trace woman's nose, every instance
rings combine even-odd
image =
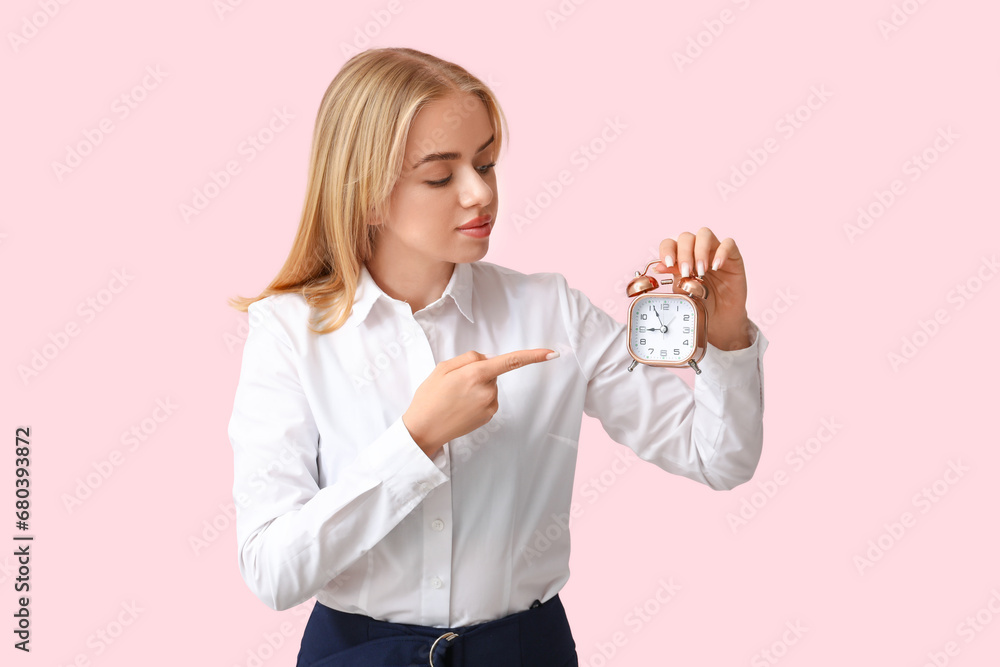
[[[465,180],[461,191],[460,198],[461,204],[467,208],[475,206],[485,206],[492,202],[493,195],[493,191],[490,185],[478,171],[473,170],[472,175]]]

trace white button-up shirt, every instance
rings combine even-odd
[[[570,538],[568,524],[582,414],[597,418],[611,438],[658,467],[722,490],[750,480],[760,457],[763,435],[763,355],[768,341],[756,326],[751,347],[725,352],[709,344],[692,389],[672,370],[639,364],[630,373],[625,328],[557,273],[527,274],[481,261],[457,264],[442,297],[419,311],[383,293],[364,267],[350,320],[339,330],[319,337],[308,330],[309,306],[300,294],[273,295],[249,306],[249,327],[229,430],[234,453],[234,486],[239,570],[251,590],[272,609],[284,610],[314,597],[326,606],[383,620],[440,627],[459,627],[503,617],[555,596],[569,578]],[[488,424],[452,440],[431,459],[415,443],[401,419],[419,385],[440,362],[472,350],[491,355],[532,348],[558,349],[561,357],[516,368],[497,377],[499,409]],[[546,535],[545,549],[538,549],[538,534]]]

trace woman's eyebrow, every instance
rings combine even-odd
[[[437,152],[439,153],[428,154],[415,163],[412,168],[415,169],[425,163],[436,161],[443,161],[461,159],[462,155],[457,152]],[[477,155],[487,148],[494,141],[495,135],[491,135],[489,139],[476,151]]]

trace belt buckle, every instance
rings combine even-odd
[[[432,645],[429,654],[429,663],[430,667],[435,667],[433,658],[434,654],[434,650],[438,642],[444,639],[450,644],[454,639],[459,638],[458,634],[451,632],[446,632],[436,639]]]

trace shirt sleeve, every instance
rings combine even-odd
[[[752,321],[754,340],[750,347],[726,352],[709,344],[692,389],[671,369],[638,364],[631,373],[627,369],[633,361],[626,348],[626,326],[595,306],[584,293],[569,287],[562,277],[564,318],[570,345],[587,383],[584,413],[598,419],[611,439],[632,449],[638,456],[666,471],[695,480],[717,490],[731,489],[751,479],[759,462],[763,440],[763,355],[769,341]]]
[[[228,431],[234,454],[234,496],[240,574],[256,596],[274,610],[288,609],[310,598],[386,536],[432,490],[449,478],[415,443],[400,416],[376,440],[361,448],[357,457],[339,473],[335,482],[320,489],[317,462],[319,432],[296,369],[297,356],[287,335],[279,326],[270,326],[262,308],[254,313],[258,301],[250,306],[250,326],[244,349],[241,370]]]

